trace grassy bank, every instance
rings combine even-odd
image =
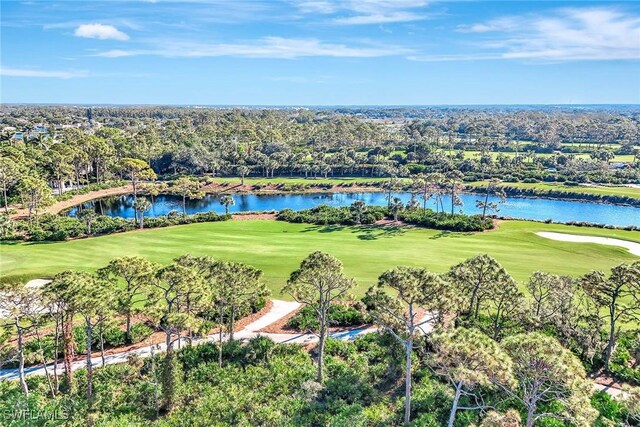
[[[623,196],[640,199],[640,188],[621,186],[568,186],[557,183],[523,183],[517,182],[515,183],[509,182],[502,185],[524,189],[533,189],[541,191],[562,191],[571,194],[586,194],[606,196]],[[466,185],[482,187],[486,186],[486,182],[482,181],[476,181],[474,182],[465,182]]]
[[[4,281],[48,277],[67,269],[94,270],[105,265],[112,258],[127,255],[139,255],[160,263],[166,263],[180,254],[207,255],[220,259],[241,261],[263,269],[268,286],[278,295],[288,276],[309,252],[319,249],[330,253],[343,260],[347,274],[355,276],[358,282],[357,294],[361,294],[386,269],[396,265],[423,266],[438,272],[444,272],[453,264],[481,253],[487,253],[495,257],[521,282],[537,269],[561,274],[580,275],[592,269],[606,269],[619,263],[639,259],[622,248],[552,241],[534,235],[539,230],[611,237],[640,242],[640,232],[586,228],[519,221],[502,222],[497,230],[480,233],[449,233],[426,229],[371,226],[367,227],[331,227],[263,220],[249,220],[197,224],[131,232],[100,237],[53,243],[17,243],[0,245],[0,273]]]

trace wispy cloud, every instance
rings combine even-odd
[[[51,78],[66,79],[87,77],[90,75],[85,71],[65,71],[43,70],[20,69],[8,68],[0,68],[0,75],[4,76],[17,77],[44,78]]]
[[[74,33],[75,36],[79,37],[100,39],[105,40],[109,39],[112,40],[125,41],[129,39],[129,36],[112,25],[107,25],[94,23],[92,24],[83,24],[77,27]]]
[[[427,1],[423,0],[336,0],[332,1],[324,0],[310,0],[295,3],[302,13],[315,14],[336,15],[329,21],[335,24],[342,25],[365,25],[408,22],[422,20],[428,17],[426,14],[415,11],[427,5]]]
[[[411,50],[398,46],[382,45],[350,46],[340,43],[330,43],[315,39],[303,39],[276,37],[266,37],[254,41],[239,43],[204,43],[181,40],[168,40],[155,42],[151,48],[125,50],[121,49],[105,51],[95,54],[94,56],[113,58],[135,56],[190,57],[194,58],[205,57],[220,57],[224,56],[235,57],[258,58],[293,59],[301,57],[330,57],[353,58],[364,58],[410,54]]]
[[[469,54],[430,56],[415,56],[409,59],[428,61],[441,61],[483,59],[526,59],[546,61],[610,60],[640,60],[640,15],[635,15],[616,8],[594,7],[590,8],[567,8],[557,10],[547,15],[510,16],[458,28],[458,31],[476,35],[475,43],[486,52]]]

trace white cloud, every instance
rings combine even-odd
[[[129,36],[112,25],[108,25],[93,23],[95,24],[83,24],[77,27],[74,33],[74,35],[78,37],[102,39],[103,40],[109,39],[114,40],[125,41],[129,39]]]
[[[234,57],[291,59],[302,57],[321,57],[364,58],[409,54],[410,50],[398,46],[378,45],[351,47],[344,44],[324,42],[316,39],[298,39],[278,37],[266,37],[253,42],[237,43],[203,43],[188,41],[165,40],[156,42],[153,47],[148,49],[112,50],[101,52],[93,56],[112,58],[134,56],[191,57],[218,57],[227,56]]]
[[[485,23],[477,23],[470,26],[460,26],[457,30],[461,32],[478,33],[482,33],[498,31],[511,31],[517,29],[520,24],[520,19],[512,17],[501,17],[503,18],[494,19],[489,21]]]
[[[313,0],[310,1],[305,1],[297,3],[296,4],[300,11],[304,13],[310,13],[329,14],[333,13],[337,11],[336,5],[329,1],[325,1],[319,0],[317,1]]]
[[[424,19],[425,16],[409,12],[391,12],[393,13],[385,14],[358,15],[342,18],[336,18],[333,22],[343,25],[355,25],[378,24],[392,23],[416,21]]]
[[[441,61],[483,59],[527,59],[545,61],[640,60],[640,15],[635,15],[616,8],[598,7],[589,8],[572,8],[558,9],[547,15],[529,15],[505,17],[458,28],[460,32],[477,34],[475,42],[484,52],[465,53],[449,55],[419,56],[409,59],[428,61]]]
[[[337,0],[333,1],[323,0],[310,0],[297,3],[295,3],[302,13],[315,14],[342,14],[345,16],[336,16],[330,22],[341,25],[364,25],[407,22],[422,20],[427,18],[427,16],[411,10],[421,8],[427,5],[427,0]]]
[[[65,79],[87,77],[88,73],[84,71],[63,71],[41,70],[18,69],[6,68],[0,68],[0,75],[4,76],[19,77],[44,78],[56,78]]]

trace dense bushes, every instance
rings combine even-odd
[[[132,219],[125,219],[120,217],[98,216],[90,223],[91,233],[87,233],[89,228],[87,223],[77,218],[47,213],[40,216],[37,223],[21,220],[16,222],[17,235],[28,241],[58,241],[86,236],[94,236],[129,231],[136,229],[136,222]],[[219,215],[213,212],[206,212],[187,215],[178,213],[152,218],[145,218],[145,228],[156,228],[194,223],[224,221],[231,217],[224,215]]]
[[[328,318],[330,326],[346,327],[353,326],[358,326],[370,322],[370,318],[366,313],[363,306],[357,305],[340,305],[336,304],[329,307]],[[300,331],[318,331],[320,325],[315,312],[311,306],[306,306],[301,309],[288,321],[287,326]]]
[[[640,385],[640,335],[638,330],[623,334],[619,339],[610,363],[609,369],[614,376],[623,381],[635,385]]]
[[[414,210],[401,210],[398,214],[398,219],[407,223],[440,230],[461,231],[481,231],[493,228],[493,221],[489,218],[483,218],[478,215],[468,215],[437,213],[430,210],[412,209]],[[277,218],[282,221],[323,225],[335,224],[346,225],[357,225],[357,214],[353,207],[337,207],[322,205],[314,208],[298,211],[294,211],[290,209],[284,209],[279,212]],[[391,216],[388,208],[380,206],[367,206],[365,211],[360,214],[360,224],[372,224],[386,217]]]
[[[399,212],[398,219],[408,223],[430,228],[460,232],[484,231],[493,228],[493,222],[491,218],[483,218],[479,215],[468,215],[456,214],[452,215],[441,212],[437,213],[430,210],[407,210]]]
[[[398,219],[404,222],[430,228],[462,232],[481,231],[493,228],[493,221],[489,218],[483,218],[477,214],[472,216],[457,214],[436,213],[430,210],[413,209],[415,210],[401,210],[398,214]],[[322,225],[336,224],[345,225],[357,225],[357,215],[354,209],[350,207],[334,207],[322,205],[306,210],[296,211],[285,209],[278,213],[276,219],[296,223],[308,223]],[[389,216],[388,208],[377,206],[367,206],[365,211],[360,216],[360,224],[370,224]]]
[[[153,329],[142,323],[137,323],[139,324],[134,324],[131,328],[131,343],[133,344],[138,343],[143,341],[149,337],[154,333]]]
[[[356,213],[349,207],[334,207],[321,205],[310,209],[297,211],[289,209],[282,209],[278,214],[276,219],[294,223],[308,223],[322,225],[334,224],[349,225],[355,225],[357,221]],[[365,212],[361,214],[360,224],[372,224],[385,217],[387,209],[383,207],[375,206],[368,206]]]

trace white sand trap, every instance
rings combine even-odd
[[[640,256],[640,243],[633,242],[614,238],[591,236],[569,234],[553,232],[537,232],[536,234],[541,237],[554,240],[567,242],[580,243],[593,243],[611,246],[617,246],[625,248],[633,255]]]
[[[51,282],[51,280],[49,279],[33,279],[26,283],[26,286],[32,288],[38,288],[43,286]]]

